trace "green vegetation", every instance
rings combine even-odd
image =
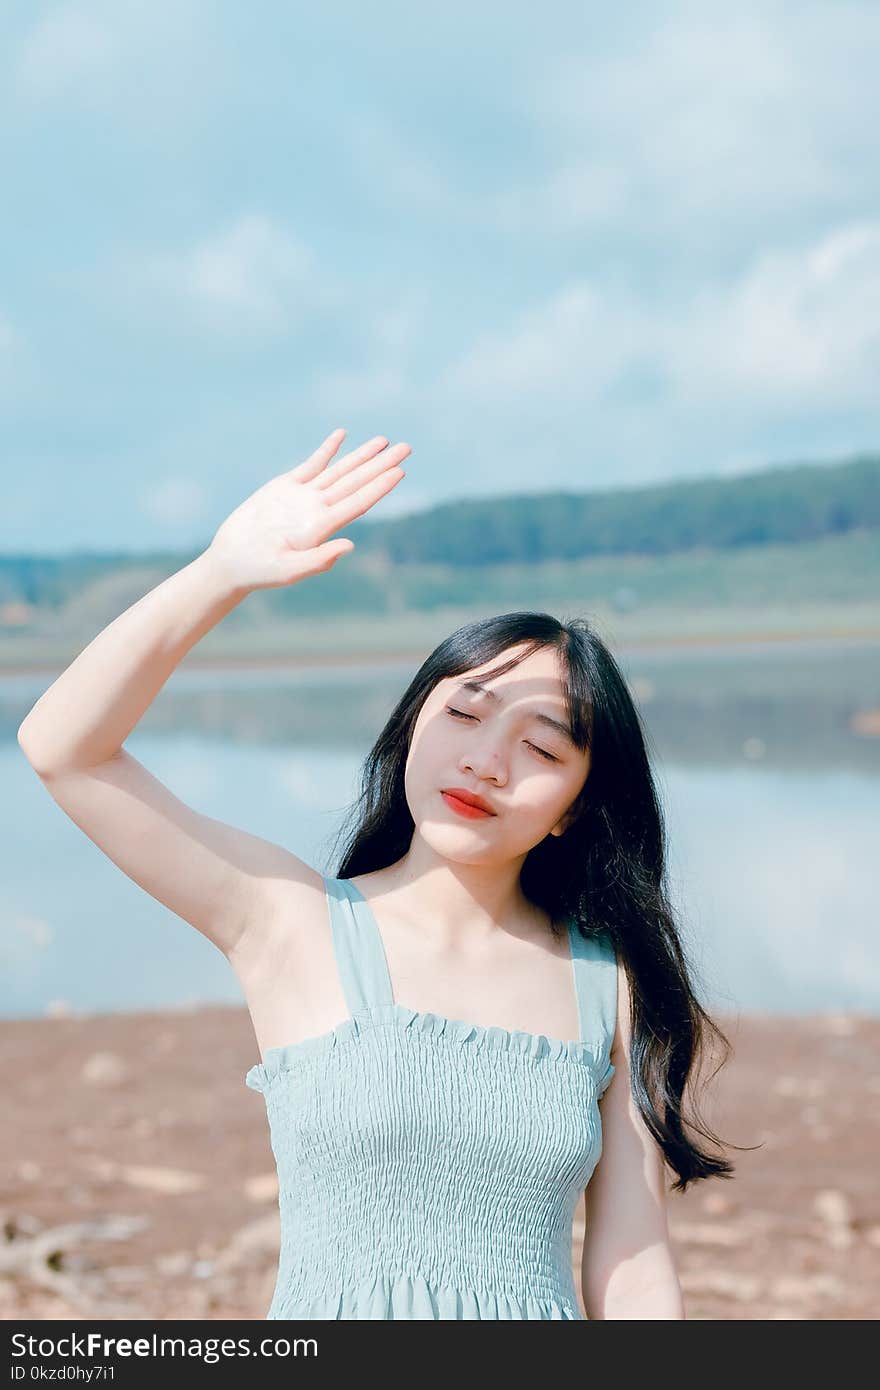
[[[503,498],[441,505],[417,516],[347,526],[357,549],[314,583],[254,593],[199,644],[198,654],[254,658],[308,653],[418,653],[471,616],[523,607],[590,616],[612,641],[880,632],[880,456],[833,465],[779,468],[737,478],[703,480],[612,492]],[[92,636],[144,593],[194,557],[189,554],[0,556],[0,665],[69,660]]]
[[[700,479],[626,489],[488,498],[448,503],[409,518],[361,525],[371,548],[381,548],[393,563],[407,562],[490,565],[625,554],[660,555],[693,548],[732,549],[775,543],[799,543],[864,527],[880,528],[880,456],[864,456],[836,464],[775,467],[736,477]]]

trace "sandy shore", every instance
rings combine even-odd
[[[0,1197],[6,1240],[0,1251],[0,1318],[263,1318],[274,1286],[278,1241],[277,1190],[263,1097],[244,1085],[244,1072],[259,1058],[250,1021],[244,1009],[219,1007],[190,1011],[0,1021],[0,1060],[5,1120],[0,1138]],[[736,1051],[717,1079],[708,1118],[728,1140],[760,1148],[730,1155],[738,1166],[734,1180],[704,1183],[670,1201],[671,1228],[690,1319],[874,1319],[880,1285],[880,1192],[876,1180],[880,1110],[880,1018],[834,1014],[802,1019],[718,1016]],[[575,1227],[575,1261],[583,1233],[580,1212]]]

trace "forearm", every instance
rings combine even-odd
[[[594,1280],[591,1286],[584,1285],[583,1292],[588,1318],[602,1320],[682,1320],[686,1318],[681,1287],[670,1247],[666,1243],[646,1248],[633,1258],[621,1263],[605,1278]]]
[[[246,595],[233,587],[209,549],[138,600],[97,635],[38,700],[18,730],[19,743],[32,766],[41,774],[100,764],[116,753],[187,652]]]

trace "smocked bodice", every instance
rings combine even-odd
[[[611,943],[568,925],[581,1031],[577,1042],[474,1024],[414,1010],[394,1001],[381,936],[367,902],[348,879],[324,879],[336,958],[350,1016],[328,1033],[270,1051],[246,1076],[247,1085],[264,1094],[278,1174],[281,1241],[278,1275],[268,1318],[581,1318],[570,1265],[573,1212],[601,1154],[601,1122],[597,1102],[615,1073],[609,1057],[616,1016],[616,961]]]

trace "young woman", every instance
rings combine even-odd
[[[698,1138],[719,1142],[683,1104],[708,1034],[730,1046],[695,998],[666,891],[664,829],[639,718],[618,665],[587,623],[528,611],[467,624],[442,643],[417,671],[367,758],[360,799],[336,876],[324,876],[283,848],[191,811],[122,748],[123,742],[190,648],[248,593],[323,573],[354,545],[332,533],[370,509],[400,481],[409,446],[378,437],[334,461],[346,431],[335,430],[303,464],[269,481],[230,515],[203,554],[141,599],[100,633],[38,701],[18,731],[21,748],[61,808],[138,884],[206,935],[225,953],[242,984],[262,1056],[245,1080],[265,1097],[278,1167],[282,1246],[269,1319],[582,1319],[571,1269],[573,1210],[585,1192],[582,1295],[589,1318],[683,1319],[685,1313],[666,1223],[666,1171],[674,1173],[673,1190],[734,1171],[722,1153],[703,1150]]]

